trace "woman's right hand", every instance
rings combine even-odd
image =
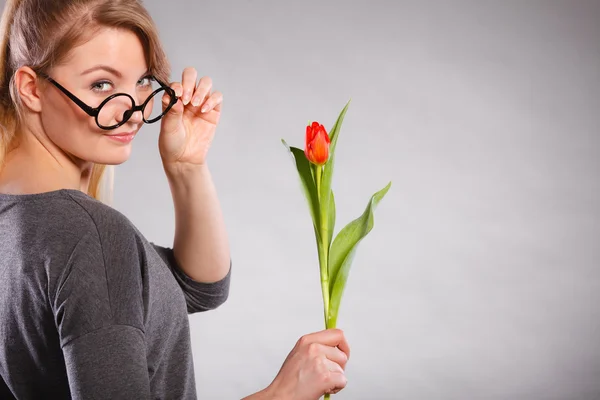
[[[344,371],[350,352],[349,346],[342,330],[338,329],[328,329],[302,336],[288,355],[276,377],[265,391],[271,395],[267,398],[291,400],[317,400],[323,395],[337,393],[345,387],[347,382]]]

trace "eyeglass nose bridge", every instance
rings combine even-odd
[[[134,105],[131,109],[125,111],[123,115],[123,119],[120,124],[127,122],[136,111],[142,111],[142,120],[146,123],[151,123],[155,122],[162,117],[162,113],[160,117],[149,120],[146,120],[144,113],[144,110],[146,106],[150,101],[152,99],[156,100],[157,93],[164,91],[172,98],[164,113],[168,112],[177,100],[177,97],[172,89],[163,85],[163,86],[153,91],[143,103],[139,105],[135,105],[135,100],[128,94],[126,94],[131,100]]]
[[[146,122],[145,116],[144,116],[143,112],[146,105],[148,101],[146,100],[145,102],[139,105],[134,105],[134,107],[130,109],[125,111],[123,114],[123,120],[120,122],[123,123],[127,122],[136,111],[141,111],[142,113],[142,119]]]

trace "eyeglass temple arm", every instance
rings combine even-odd
[[[171,87],[160,80],[158,78],[154,77],[155,80],[163,87],[169,90],[170,91],[172,91],[175,97],[179,98],[175,93],[175,92]]]
[[[95,117],[97,112],[97,109],[90,107],[75,96],[65,88],[46,74],[39,74],[42,76],[53,84],[66,95],[74,102],[84,111],[90,116]]]

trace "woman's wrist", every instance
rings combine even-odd
[[[210,173],[209,169],[207,164],[170,163],[163,163],[163,168],[168,179],[170,180],[179,181],[181,180],[186,181],[193,180],[199,176],[202,176]]]

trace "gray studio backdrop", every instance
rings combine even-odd
[[[182,68],[193,65],[224,94],[223,116],[209,158],[228,227],[234,265],[230,299],[217,310],[190,316],[198,395],[205,399],[236,399],[265,387],[272,379],[300,335],[324,328],[316,249],[309,214],[291,160],[279,139],[303,148],[305,123],[315,119],[330,128],[347,100],[353,98],[339,138],[334,181],[338,214],[337,230],[362,212],[370,196],[391,180],[394,184],[375,212],[375,227],[359,246],[342,303],[338,325],[346,332],[353,353],[347,367],[348,387],[334,399],[456,399],[591,400],[600,398],[600,59],[600,1],[372,1],[145,1],[157,23],[173,67],[173,79],[180,80]],[[158,126],[145,126],[135,140],[132,158],[116,169],[115,207],[129,217],[151,241],[171,246],[174,229],[173,208],[157,150]]]

